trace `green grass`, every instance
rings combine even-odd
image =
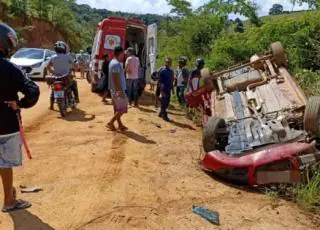
[[[320,210],[320,175],[318,175],[311,179],[311,181],[306,185],[300,185],[298,186],[294,189],[295,197],[296,202],[307,211],[315,212],[319,212]]]

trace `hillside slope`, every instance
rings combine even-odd
[[[34,18],[24,18],[22,17],[18,18],[14,18],[8,17],[6,9],[3,3],[0,3],[0,17],[1,21],[3,21],[7,23],[11,26],[17,31],[19,38],[19,47],[35,47],[48,48],[52,49],[53,43],[58,40],[66,40],[61,31],[60,31],[51,23],[40,19]]]

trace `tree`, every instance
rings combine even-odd
[[[257,15],[256,11],[257,11],[258,7],[256,4],[246,0],[212,0],[198,9],[201,11],[208,12],[219,15],[223,17],[230,14],[231,13],[239,14],[244,16],[248,18],[251,23],[259,27],[263,24],[262,22]]]
[[[243,33],[244,31],[244,26],[241,20],[242,19],[236,18],[235,20],[236,26],[234,30],[235,32],[239,33]]]
[[[304,3],[308,4],[309,8],[312,9],[320,9],[320,0],[295,0],[297,1],[292,0],[291,2],[296,2],[300,4],[301,6]]]
[[[167,2],[174,8],[171,11],[171,13],[175,13],[179,16],[186,16],[191,14],[192,12],[191,3],[189,1],[183,0],[167,0]]]
[[[283,6],[280,4],[273,4],[269,11],[269,15],[278,15],[283,13]]]

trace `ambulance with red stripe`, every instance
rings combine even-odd
[[[127,49],[128,47],[132,47],[139,58],[141,64],[139,72],[139,76],[144,83],[148,83],[150,80],[151,74],[157,70],[156,64],[157,30],[157,24],[152,24],[147,26],[141,21],[137,19],[128,19],[121,17],[108,17],[98,24],[92,48],[91,56],[92,55],[88,80],[91,84],[91,90],[95,92],[98,83],[102,76],[102,72],[103,56],[107,53],[110,61],[113,57],[113,51],[116,46],[122,46],[123,49]],[[124,63],[125,60],[121,61]]]

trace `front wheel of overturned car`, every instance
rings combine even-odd
[[[319,138],[320,138],[320,96],[312,96],[314,97],[310,97],[306,106],[304,116],[304,128],[306,132],[314,137]]]
[[[203,147],[205,152],[210,152],[214,150],[220,149],[223,150],[227,143],[227,129],[226,125],[225,120],[217,117],[213,117],[209,119],[209,120],[203,131]]]

